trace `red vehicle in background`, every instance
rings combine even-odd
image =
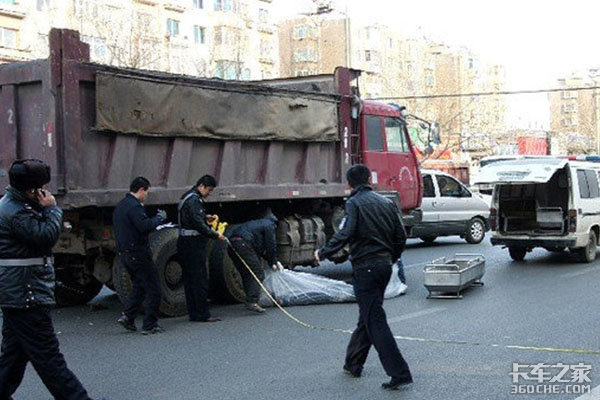
[[[80,41],[78,32],[67,30],[50,31],[50,58],[0,66],[0,109],[5,114],[0,120],[0,196],[8,182],[7,171],[15,158],[37,158],[49,163],[53,172],[51,189],[64,211],[64,231],[55,249],[58,286],[57,297],[61,304],[85,303],[94,297],[105,283],[122,297],[131,289],[127,275],[116,257],[111,213],[135,176],[145,176],[152,182],[152,192],[146,206],[165,208],[171,221],[176,221],[178,198],[204,174],[212,174],[220,184],[208,199],[207,211],[232,225],[261,216],[270,208],[279,218],[277,233],[279,258],[287,268],[312,263],[312,254],[338,229],[349,192],[344,173],[353,164],[364,162],[372,171],[374,189],[400,203],[407,229],[419,221],[423,188],[416,154],[399,107],[359,99],[358,82],[360,71],[338,67],[333,74],[254,82],[227,81],[113,67],[90,62],[88,45]],[[151,245],[163,296],[160,309],[166,316],[185,313],[185,299],[176,249],[177,229],[162,229],[151,236]],[[239,275],[222,245],[211,243],[207,252],[212,298],[243,301],[244,296]],[[341,252],[335,261],[344,261],[347,255]]]

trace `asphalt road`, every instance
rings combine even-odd
[[[598,306],[600,302],[600,263],[578,264],[568,253],[554,254],[541,250],[528,254],[525,263],[512,263],[506,250],[491,247],[487,241],[477,246],[468,245],[458,238],[446,238],[430,246],[411,240],[404,256],[409,289],[405,296],[385,301],[385,307],[394,335],[476,342],[480,345],[431,343],[399,340],[399,345],[413,372],[415,383],[396,392],[384,392],[379,386],[387,378],[373,349],[361,379],[352,379],[341,372],[348,335],[310,330],[295,324],[277,310],[271,309],[264,315],[251,315],[239,305],[215,305],[213,311],[225,320],[217,324],[192,324],[185,317],[161,320],[167,333],[147,337],[125,332],[114,322],[121,310],[116,295],[105,289],[93,303],[104,305],[107,309],[93,310],[88,306],[56,310],[55,324],[67,362],[94,398],[117,400],[152,399],[192,400],[203,399],[428,399],[518,399],[526,396],[511,394],[513,364],[591,364],[591,389],[600,385],[600,356],[568,353],[554,353],[503,348],[502,344],[600,350]],[[468,289],[461,300],[426,300],[427,291],[423,286],[422,263],[461,252],[485,254],[487,261],[484,287]],[[356,325],[357,304],[331,304],[288,308],[300,319],[319,325],[349,329]],[[14,399],[34,400],[51,398],[30,365],[25,379]],[[577,399],[580,394],[539,394],[527,396],[537,399]],[[325,274],[348,278],[348,265],[324,268]]]

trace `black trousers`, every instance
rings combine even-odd
[[[381,362],[388,376],[399,378],[411,378],[410,370],[400,351],[389,327],[383,305],[384,293],[391,276],[392,270],[391,265],[376,265],[372,267],[353,270],[354,288],[359,308],[359,318],[357,327],[354,331],[348,345],[345,363],[346,367],[355,373],[360,373],[367,358],[370,349],[372,344],[377,351]]]
[[[21,309],[13,309],[3,308],[2,343],[0,361],[0,400],[8,400],[22,382],[27,363],[31,363],[39,376],[54,398],[60,400],[90,400],[89,396],[77,378],[68,368],[64,358],[59,349],[59,343],[55,334],[49,308]]]
[[[246,301],[249,303],[258,303],[261,289],[257,282],[237,255],[232,249],[229,249],[229,254],[236,268],[240,273],[246,297]],[[252,270],[257,277],[262,281],[264,280],[265,274],[259,257],[251,246],[242,238],[234,238],[231,239],[231,245],[235,251],[239,254]]]
[[[178,259],[182,267],[183,280],[186,300],[186,304],[190,320],[203,320],[211,317],[208,302],[208,279],[206,265],[206,247],[208,239],[200,237],[179,237],[178,242]]]
[[[161,293],[158,273],[153,261],[151,251],[149,249],[126,252],[121,255],[121,262],[125,267],[131,278],[133,288],[124,305],[124,313],[129,319],[134,320],[137,316],[141,304],[145,301],[145,307],[143,325],[143,330],[149,330],[157,325],[159,308],[161,299]]]

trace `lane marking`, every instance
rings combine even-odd
[[[419,317],[440,312],[445,310],[448,308],[442,307],[435,307],[433,308],[414,312],[404,315],[396,317],[390,318],[388,319],[388,323],[390,324],[403,321],[410,319]]]

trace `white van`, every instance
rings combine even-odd
[[[492,232],[491,241],[493,245],[500,245],[508,247],[511,257],[517,261],[522,261],[527,253],[538,246],[554,252],[567,249],[579,255],[582,261],[591,262],[596,258],[596,249],[600,235],[600,187],[599,183],[600,163],[573,161],[555,158],[539,158],[497,162],[483,168],[477,178],[477,184],[494,184],[490,222]]]

